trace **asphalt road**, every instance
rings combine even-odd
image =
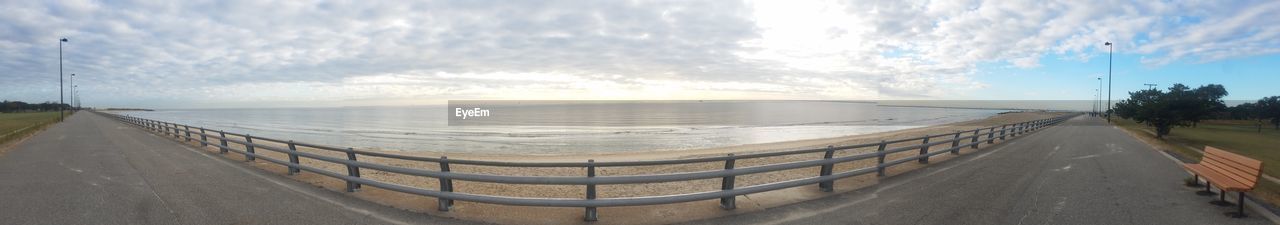
[[[0,158],[0,224],[463,224],[467,222],[429,216],[386,207],[301,183],[182,145],[99,115],[82,112],[18,145]]]
[[[1207,204],[1212,198],[1192,194],[1196,190],[1180,185],[1186,173],[1160,153],[1096,119],[1080,116],[1068,122],[971,154],[883,180],[874,186],[822,199],[690,224],[1269,224],[1255,213],[1247,219],[1230,219],[1221,214],[1234,209]],[[22,143],[0,157],[0,224],[464,224],[468,222],[429,216],[381,206],[335,192],[317,188],[182,145],[98,115],[82,112]]]
[[[1193,194],[1197,190],[1181,185],[1187,175],[1178,165],[1155,150],[1099,119],[1081,116],[1063,123],[991,148],[887,179],[874,186],[827,198],[751,213],[691,223],[696,224],[1267,224],[1271,223],[1254,212],[1247,219],[1232,219],[1222,215],[1235,207],[1220,207],[1208,204],[1213,198]]]

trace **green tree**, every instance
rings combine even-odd
[[[1228,93],[1222,85],[1212,84],[1192,89],[1182,84],[1173,84],[1167,92],[1153,89],[1130,92],[1130,98],[1119,102],[1114,108],[1115,114],[1120,117],[1134,120],[1156,128],[1157,138],[1161,138],[1165,135],[1169,134],[1174,126],[1190,126],[1201,120],[1209,117],[1212,113],[1226,108],[1222,100]]]
[[[1258,118],[1263,119],[1269,119],[1269,122],[1273,125],[1275,129],[1280,130],[1280,96],[1272,96],[1268,97],[1265,97],[1259,100],[1254,104],[1256,108],[1257,112]]]
[[[1235,106],[1228,107],[1228,117],[1225,119],[1240,120],[1252,120],[1258,118],[1257,108],[1255,103],[1243,103]]]
[[[1225,111],[1227,108],[1222,98],[1229,95],[1224,86],[1217,84],[1209,84],[1197,88],[1192,91],[1192,96],[1184,101],[1188,108],[1186,115],[1186,119],[1191,121],[1193,127],[1197,126],[1200,121],[1211,118],[1214,113]]]

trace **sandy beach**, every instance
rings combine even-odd
[[[1003,124],[1049,118],[1063,113],[1019,112],[1002,114],[983,119],[881,133],[830,138],[686,150],[564,155],[526,155],[460,154],[456,153],[381,151],[396,154],[435,157],[447,155],[451,159],[533,162],[584,162],[591,159],[601,162],[689,158],[824,147],[829,145],[843,146],[945,133]],[[754,211],[839,193],[875,184],[878,177],[872,174],[839,180],[833,193],[821,192],[813,185],[738,197],[738,210],[721,210],[715,200],[663,205],[600,208],[600,221],[609,224],[664,224]],[[457,202],[451,212],[438,212],[434,198],[394,192],[366,186],[353,196],[398,208],[441,216],[504,224],[582,224],[582,208],[521,207],[465,202]],[[455,191],[473,194],[518,197],[557,198],[584,198],[584,187],[569,185],[515,185],[454,181]],[[605,185],[598,186],[598,198],[616,198],[683,194],[720,190],[720,179],[705,179],[692,181],[645,184]],[[452,172],[530,176],[586,176],[585,168],[517,168],[459,165],[451,165]],[[722,162],[673,165],[597,168],[597,176],[605,176],[691,172],[722,169]],[[817,176],[819,167],[738,176],[736,180],[736,188]],[[363,169],[362,178],[427,189],[437,190],[439,186],[436,178],[420,177]],[[823,158],[821,153],[738,160],[738,168]],[[438,164],[367,156],[360,156],[359,161],[426,170],[439,170]],[[346,183],[328,177],[305,172],[291,178],[336,191],[342,191]],[[346,166],[302,157],[302,164],[340,173],[346,173]],[[874,158],[835,165],[836,172],[875,166]],[[254,166],[286,175],[286,167],[259,160]],[[924,164],[906,163],[889,168],[890,175],[918,168]],[[299,147],[300,151],[345,158],[344,153]],[[837,151],[836,157],[872,152],[874,147]],[[287,159],[286,155],[266,150],[257,150],[258,154],[277,159]],[[888,160],[916,155],[911,150],[890,155]],[[935,162],[953,158],[948,153],[930,158]],[[918,142],[892,144],[889,148],[918,144]],[[224,156],[240,160],[243,156],[231,153]],[[216,153],[217,148],[210,146],[204,149]],[[229,144],[234,148],[243,149],[239,144]],[[188,143],[199,147],[198,141]],[[966,148],[962,153],[976,151]]]

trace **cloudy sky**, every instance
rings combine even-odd
[[[1151,82],[1165,88],[1176,81],[1194,86],[1209,83],[1225,84],[1234,99],[1251,99],[1278,94],[1280,55],[1280,1],[1091,1],[1087,0],[969,1],[427,1],[409,3],[384,1],[40,1],[0,0],[0,99],[31,101],[57,100],[59,37],[70,39],[63,45],[65,74],[75,73],[83,100],[90,106],[177,108],[339,106],[434,104],[450,99],[978,99],[1002,100],[1089,99],[1107,70],[1107,41],[1115,42],[1114,83],[1116,99]]]

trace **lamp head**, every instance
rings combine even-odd
[[[68,42],[68,39],[64,38],[61,38],[60,41],[63,42]]]
[[[1109,46],[1113,44],[1109,42],[1105,42],[1104,46],[1105,45]]]

